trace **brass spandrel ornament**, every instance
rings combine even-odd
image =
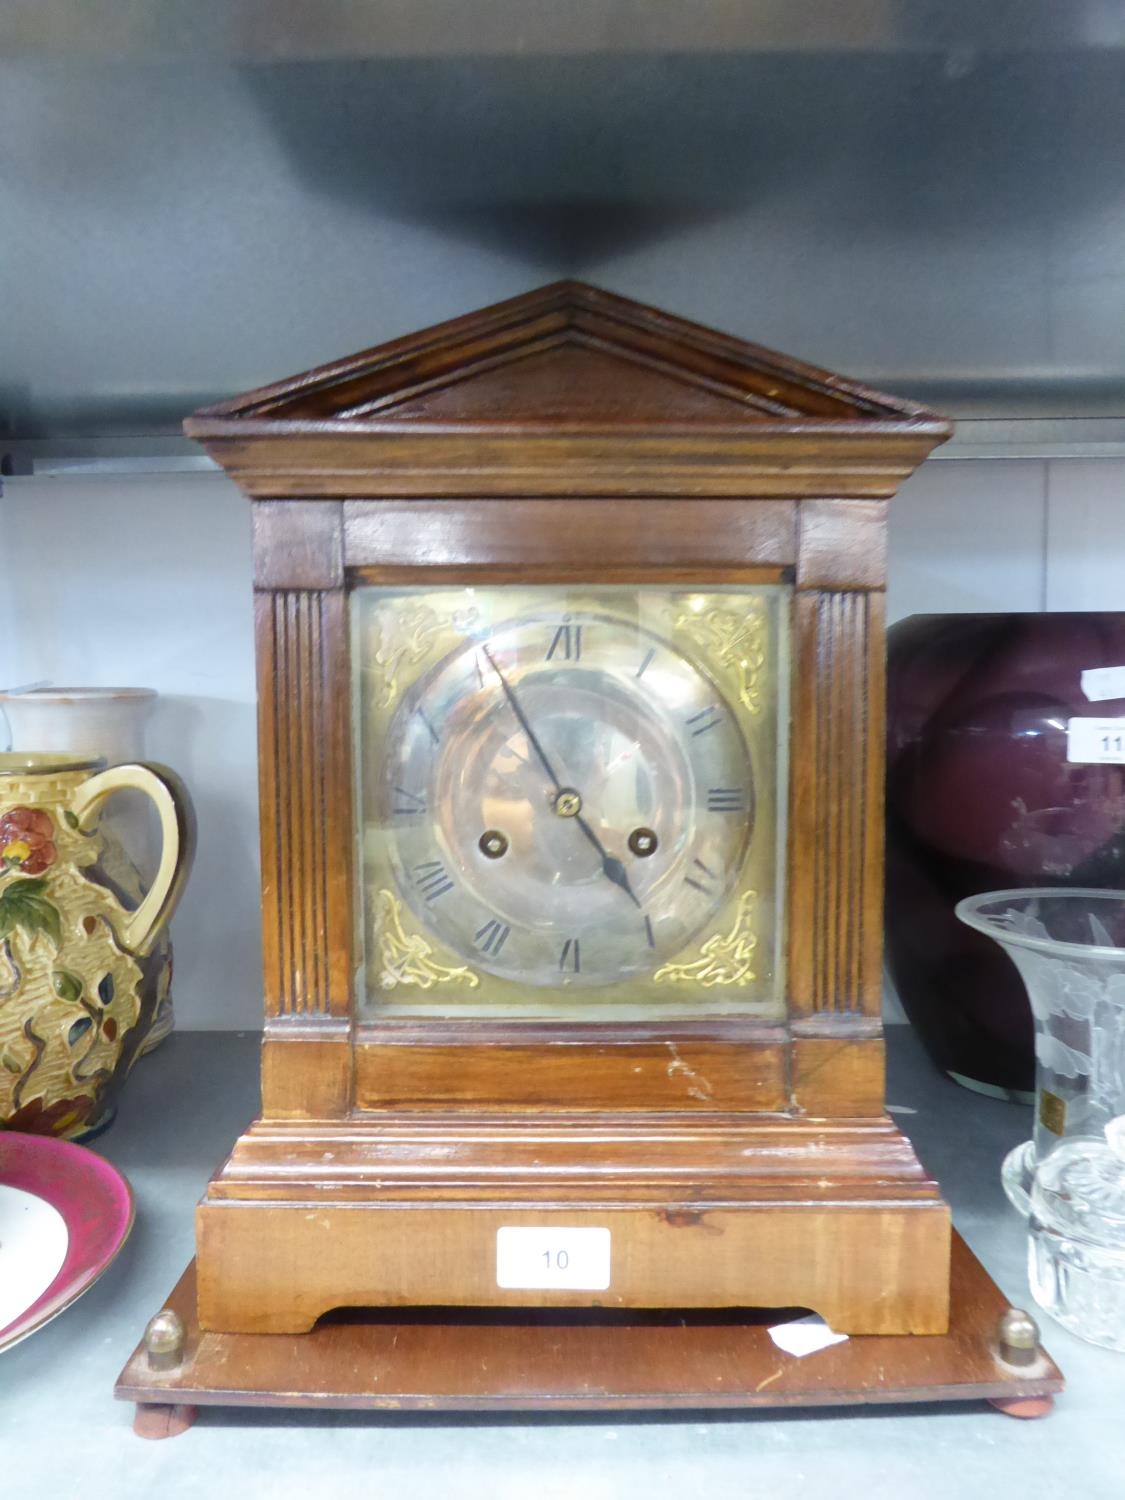
[[[402,904],[392,891],[383,888],[375,894],[373,926],[374,961],[380,988],[390,991],[400,985],[413,986],[428,990],[435,986],[452,983],[459,983],[474,990],[479,984],[479,977],[466,967],[442,964],[434,956],[434,949],[419,933],[404,931]]]
[[[398,696],[400,677],[408,677],[431,658],[443,643],[469,633],[477,623],[478,611],[470,605],[443,612],[424,603],[418,603],[399,610],[390,606],[373,612],[368,629],[370,669],[378,685],[374,695],[373,707],[380,708],[392,705]],[[361,662],[367,654],[361,647]]]
[[[766,668],[768,656],[767,637],[768,621],[761,605],[748,602],[732,606],[710,606],[701,611],[692,607],[680,607],[674,613],[674,628],[695,646],[706,658],[732,674],[737,681],[739,702],[750,715],[759,712],[762,704],[761,675]]]
[[[653,974],[654,984],[693,984],[708,989],[718,986],[737,986],[747,984],[755,978],[753,966],[758,940],[752,924],[756,895],[754,891],[745,891],[739,896],[733,923],[728,931],[715,933],[699,945],[698,956],[663,965]]]

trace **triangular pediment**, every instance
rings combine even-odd
[[[559,283],[372,349],[197,413],[187,430],[203,437],[208,419],[275,424],[413,422],[467,423],[649,424],[904,421],[930,416],[922,408],[732,337],[579,283]]]
[[[293,497],[608,495],[887,497],[952,428],[923,408],[708,328],[582,284],[563,281],[196,412],[184,427],[254,498]]]
[[[431,389],[390,401],[382,410],[398,418],[486,421],[491,413],[516,422],[644,422],[662,411],[670,420],[728,420],[744,405],[728,394],[678,378],[677,374],[643,365],[619,351],[562,338],[548,347],[524,350],[491,367],[472,369],[456,382],[445,381]]]

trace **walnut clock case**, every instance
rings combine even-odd
[[[949,1211],[885,1109],[880,1005],[885,524],[888,499],[950,428],[922,408],[587,286],[563,282],[198,413],[186,426],[253,500],[266,980],[261,1113],[209,1185],[197,1216],[199,1324],[212,1332],[297,1332],[344,1305],[693,1307],[806,1305],[850,1333],[944,1333],[949,1318]]]

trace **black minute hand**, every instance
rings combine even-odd
[[[563,788],[548,758],[524,713],[512,689],[486,646],[482,646],[483,653],[499,679],[506,698],[514,714],[525,733],[529,743],[542,764],[557,792]]]
[[[507,701],[534,751],[547,773],[556,791],[560,792],[564,789],[542,746],[534,732],[512,689],[486,646],[482,646],[483,653],[499,679]],[[580,814],[574,818],[584,835],[600,855],[604,875],[628,896],[640,910],[641,904],[633,890],[622,862],[608,853],[595,832]]]

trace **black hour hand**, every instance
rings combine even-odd
[[[597,835],[583,817],[579,816],[576,820],[584,834],[601,856],[603,872],[607,878],[625,892],[637,907],[641,909],[641,904],[630,884],[626,870],[621,861],[607,852]]]
[[[630,884],[626,871],[622,862],[614,857],[607,855],[603,861],[603,870],[608,879],[620,887],[630,898],[640,910],[641,904]]]

